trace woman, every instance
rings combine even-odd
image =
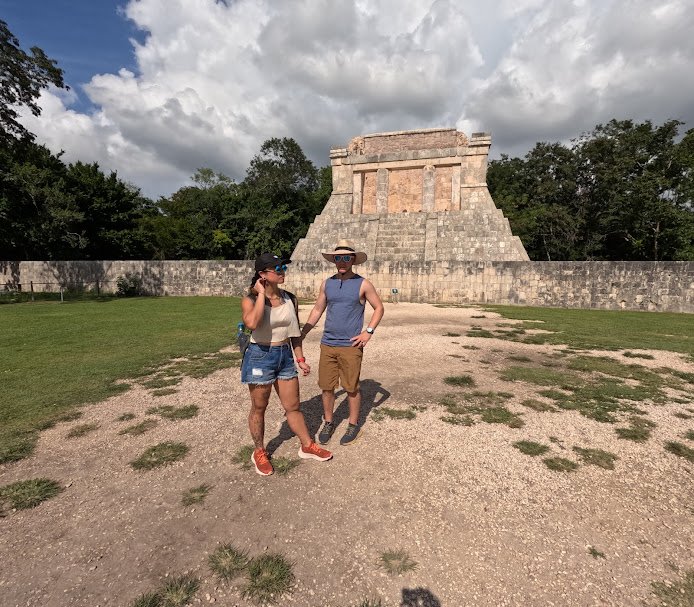
[[[265,252],[255,260],[255,272],[248,295],[241,302],[243,323],[252,331],[250,343],[245,353],[241,368],[242,383],[249,385],[252,406],[249,416],[249,427],[255,446],[251,461],[259,475],[271,475],[274,471],[264,446],[264,417],[273,385],[285,410],[288,425],[302,443],[298,453],[300,458],[326,461],[332,458],[332,453],[317,446],[310,437],[303,415],[299,408],[299,388],[297,364],[304,376],[310,374],[310,368],[303,355],[301,334],[298,321],[298,309],[295,296],[279,288],[284,282],[287,265],[290,261]],[[292,348],[296,357],[296,366],[292,354]]]

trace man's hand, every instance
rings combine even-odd
[[[351,338],[353,348],[354,347],[358,347],[363,348],[369,341],[372,335],[364,331],[356,336]]]

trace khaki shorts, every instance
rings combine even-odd
[[[363,354],[363,349],[356,347],[337,347],[320,344],[320,350],[319,373],[318,384],[321,390],[334,390],[341,384],[343,389],[349,393],[357,392],[359,385],[359,379]]]

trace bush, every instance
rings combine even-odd
[[[116,283],[117,287],[116,292],[116,296],[121,297],[133,297],[143,295],[142,286],[142,279],[138,275],[127,273],[123,276],[118,276]]]

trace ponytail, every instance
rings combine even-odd
[[[254,288],[255,284],[260,278],[261,277],[259,272],[255,270],[255,273],[252,278],[249,287],[248,292],[248,296],[252,298],[253,298],[257,297],[257,293]]]

